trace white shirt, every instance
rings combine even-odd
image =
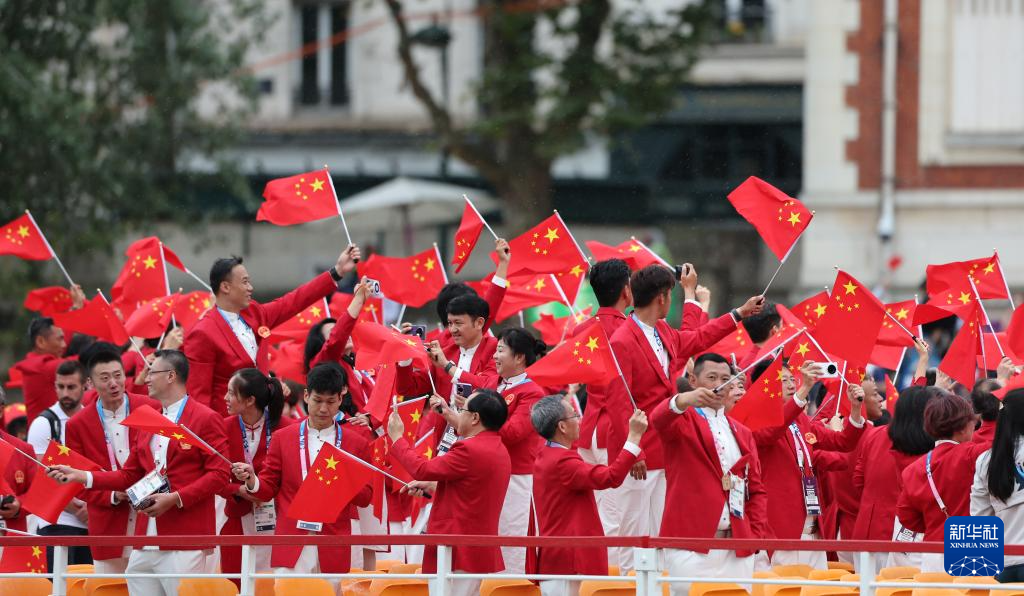
[[[455,385],[458,381],[463,371],[468,371],[472,368],[472,363],[475,353],[482,342],[482,337],[475,347],[467,348],[460,347],[459,357],[454,371],[452,377],[452,386],[450,398],[455,396]]]
[[[742,456],[741,452],[725,412],[724,408],[716,410],[706,407],[696,408],[703,416],[708,423],[722,469],[723,475],[728,474],[733,467]],[[718,530],[730,530],[730,516],[728,500],[726,498],[718,525]],[[674,396],[670,400],[670,410],[681,415],[684,411],[677,408]]]
[[[337,424],[333,424],[324,429],[317,430],[307,423],[306,426],[306,447],[309,452],[309,459],[306,466],[311,466],[318,455],[324,443],[329,443],[333,445],[337,435]],[[247,492],[254,493],[259,492],[260,482],[258,476],[255,476],[252,489],[246,488]],[[305,457],[300,452],[300,458]]]
[[[632,316],[633,321],[640,327],[658,360],[666,377],[668,376],[668,370],[669,360],[667,352],[663,344],[654,327],[650,326],[640,320],[636,316]]]
[[[37,416],[30,425],[27,438],[27,442],[31,444],[38,458],[41,459],[46,451],[52,438],[50,421],[41,416]],[[58,443],[66,444],[65,434],[66,424],[70,418],[64,411],[57,402],[47,409],[57,415],[59,423],[59,432]],[[62,511],[57,521],[57,525],[65,525],[80,528],[87,528],[86,524],[82,523],[75,515],[66,511]],[[40,527],[53,525],[38,517]]]
[[[106,433],[110,438],[115,457],[118,467],[122,467],[130,454],[128,429],[119,423],[127,417],[127,396],[123,396],[121,403],[113,412],[101,406],[103,417],[100,423],[104,426]]]
[[[524,372],[507,379],[503,379],[501,383],[499,383],[497,391],[501,393],[524,382],[527,378],[527,373]]]
[[[254,362],[256,361],[258,348],[257,342],[253,331],[246,322],[242,319],[238,313],[233,313],[223,310],[218,307],[218,311],[223,316],[234,333],[239,342]]]
[[[151,439],[150,446],[153,456],[155,469],[161,470],[166,467],[168,449],[171,438],[154,433]],[[185,395],[181,399],[169,405],[162,408],[161,413],[170,421],[175,422],[180,419],[180,413],[185,403]],[[153,536],[157,535],[157,527],[156,518],[150,517],[147,524],[146,536]],[[157,550],[159,547],[151,546],[147,546],[143,549]],[[172,492],[175,490],[173,486],[171,488]]]
[[[974,516],[993,515],[999,517],[1004,522],[1004,543],[1009,544],[1024,544],[1024,491],[1015,480],[1009,497],[1005,503],[991,494],[988,487],[988,471],[991,455],[991,449],[981,454],[976,463],[975,473],[970,495],[970,515]],[[1015,461],[1018,466],[1024,465],[1024,438],[1018,437],[1015,450]],[[1024,564],[1024,555],[1004,555],[1004,565]]]
[[[254,459],[259,447],[260,443],[266,441],[266,437],[264,429],[266,419],[262,414],[260,419],[255,425],[250,426],[242,420],[242,425],[244,429],[245,439],[244,443],[246,454],[246,459],[250,462]]]

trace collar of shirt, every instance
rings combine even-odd
[[[247,424],[244,420],[240,418],[244,427],[250,434],[250,436],[254,437],[260,435],[265,423],[265,418],[262,413],[260,419],[256,423],[251,425]]]
[[[106,416],[117,419],[118,418],[122,418],[125,416],[127,403],[127,396],[122,396],[121,403],[115,410],[111,410],[105,407],[101,406]]]
[[[59,403],[56,403],[50,407],[49,410],[55,413],[60,421],[65,421],[71,419],[64,411],[61,407]]]
[[[162,408],[162,412],[164,416],[172,420],[179,417],[179,413],[185,402],[186,394],[171,404],[167,405]]]
[[[644,333],[650,335],[656,333],[656,328],[647,324],[634,315],[633,319]]]
[[[481,340],[477,345],[470,348],[459,348],[460,352],[460,357],[467,357],[472,358],[482,342]]]
[[[700,407],[699,409],[703,412],[708,419],[713,419],[711,418],[719,419],[719,418],[724,420],[726,415],[725,412],[724,407],[716,410],[709,407]]]
[[[503,384],[507,386],[510,385],[516,385],[524,381],[527,377],[527,373],[524,372],[509,378],[503,380]]]
[[[239,313],[230,312],[223,309],[217,306],[217,309],[229,322],[233,323],[237,321],[242,321]]]
[[[333,424],[323,429],[318,430],[313,428],[311,424],[307,424],[307,434],[312,438],[314,437],[323,442],[333,442],[335,438],[336,424]]]
[[[959,444],[958,442],[953,440],[948,439],[944,439],[942,440],[938,440],[934,443],[936,447],[941,444],[951,444],[955,445]]]

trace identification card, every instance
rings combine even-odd
[[[806,511],[808,515],[820,515],[821,511],[818,494],[817,481],[815,477],[811,476],[802,476],[803,484],[803,489]]]
[[[125,491],[128,497],[130,503],[133,508],[139,510],[149,507],[152,503],[151,495],[158,493],[170,493],[170,487],[169,482],[166,476],[160,473],[158,469],[155,469],[149,473]]]
[[[6,520],[2,519],[0,519],[0,530],[6,530],[7,527]]]
[[[920,534],[918,534],[911,530],[902,526],[897,517],[894,526],[894,535],[892,541],[899,542],[911,543],[919,541]]]
[[[437,455],[439,456],[444,454],[451,449],[457,439],[457,435],[455,429],[449,424],[445,429],[442,439],[437,449]]]
[[[273,534],[276,527],[276,511],[274,501],[253,505],[254,521],[255,529],[257,534]]]
[[[311,522],[299,520],[297,523],[297,529],[312,532],[321,532],[323,527],[323,523],[317,522]]]
[[[735,475],[731,475],[731,487],[729,491],[729,505],[731,516],[743,519],[746,496],[746,484],[745,479]]]

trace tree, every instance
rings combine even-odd
[[[386,0],[392,22],[398,30],[398,53],[413,94],[427,110],[440,141],[451,153],[476,169],[506,201],[505,215],[514,230],[522,230],[551,213],[551,166],[556,158],[581,148],[589,135],[611,136],[646,123],[669,110],[709,34],[712,13],[704,2],[677,0],[675,7],[654,11],[641,0],[588,0],[571,3],[554,0],[525,3],[521,0],[481,0],[479,13],[484,33],[483,70],[476,89],[480,118],[461,128],[423,82],[412,52],[413,41],[404,17],[402,0]]]

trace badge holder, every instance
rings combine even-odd
[[[159,493],[170,493],[170,486],[168,478],[155,469],[134,484],[125,491],[133,509],[138,510],[143,510],[151,506],[154,502],[152,495]]]
[[[731,480],[728,498],[730,511],[731,515],[737,518],[742,519],[744,515],[744,511],[746,496],[746,480],[736,475],[731,475]]]
[[[276,511],[274,501],[264,503],[254,504],[253,507],[255,529],[257,534],[273,534],[276,527]]]
[[[807,515],[816,516],[820,515],[821,511],[817,488],[817,481],[815,477],[802,475],[803,485],[803,491],[806,511]]]
[[[299,520],[296,525],[298,529],[310,532],[321,532],[323,528],[323,523],[319,522],[311,522]]]

